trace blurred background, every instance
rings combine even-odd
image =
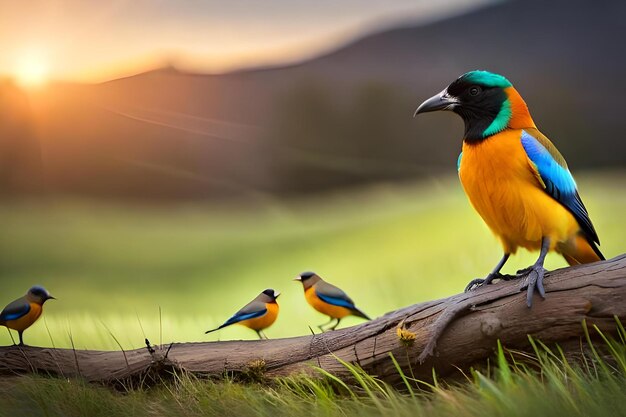
[[[405,305],[458,293],[470,279],[485,275],[500,258],[500,246],[470,207],[455,176],[463,129],[461,119],[448,113],[412,119],[416,106],[468,70],[485,69],[507,75],[527,101],[537,124],[567,158],[601,239],[606,258],[622,253],[626,245],[626,120],[624,116],[626,3],[618,1],[491,1],[487,0],[317,1],[119,1],[109,2],[41,0],[27,3],[0,2],[0,305],[5,305],[35,284],[43,284],[60,300],[47,303],[45,316],[26,334],[26,343],[94,348],[137,347],[146,335],[154,342],[255,338],[254,332],[236,326],[204,337],[204,330],[217,326],[266,287],[281,291],[282,316],[267,333],[271,338],[307,334],[326,319],[306,305],[299,285],[289,281],[304,270],[313,270],[345,290],[364,311],[375,317]],[[509,273],[534,261],[535,254],[520,253],[506,268]],[[566,264],[554,254],[547,264],[552,269]],[[8,333],[0,330],[0,344],[11,343]]]

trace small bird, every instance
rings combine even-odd
[[[51,296],[47,290],[40,286],[33,286],[24,296],[17,299],[6,306],[0,314],[0,324],[10,329],[17,330],[19,337],[19,345],[24,347],[23,336],[23,332],[28,328],[39,318],[42,313],[43,305],[48,299],[55,299],[55,297]]]
[[[466,287],[466,291],[491,283],[495,279],[524,278],[520,290],[527,290],[527,305],[531,308],[534,289],[545,299],[543,280],[546,271],[543,266],[547,253],[552,250],[561,254],[570,265],[594,262],[605,259],[598,247],[599,239],[577,190],[577,186],[564,158],[550,140],[538,130],[522,97],[505,77],[491,72],[478,70],[469,72],[461,76],[440,93],[425,101],[417,109],[414,115],[439,110],[450,110],[462,117],[465,127],[462,150],[457,163],[459,176],[465,192],[473,206],[502,244],[504,254],[494,269],[483,279],[472,280]],[[511,254],[515,254],[519,247],[541,251],[536,262],[513,277],[499,274]]]
[[[357,308],[351,298],[343,291],[337,287],[323,280],[320,276],[313,272],[305,272],[293,280],[302,282],[306,300],[316,310],[330,317],[330,321],[317,327],[324,332],[324,327],[336,320],[335,324],[326,330],[334,330],[339,324],[342,318],[351,315],[363,318],[367,320],[371,320],[367,315]]]
[[[253,300],[237,312],[223,324],[217,328],[204,332],[207,334],[234,324],[241,324],[253,330],[255,330],[260,339],[268,339],[262,331],[274,323],[278,315],[279,307],[276,300],[280,294],[272,289],[267,289],[262,292]]]

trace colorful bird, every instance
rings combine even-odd
[[[468,284],[466,291],[491,283],[495,279],[511,278],[499,273],[511,254],[515,254],[519,247],[541,251],[537,261],[529,267],[518,272],[517,277],[524,278],[521,290],[527,289],[527,306],[531,306],[534,289],[545,299],[543,278],[546,271],[543,266],[546,255],[551,250],[561,254],[570,265],[593,262],[605,259],[597,246],[599,239],[577,190],[577,186],[563,157],[549,139],[538,130],[522,97],[504,76],[485,71],[471,71],[461,76],[440,93],[422,103],[415,114],[448,109],[463,117],[465,128],[462,151],[458,160],[459,177],[470,202],[503,245],[504,255],[494,269],[483,279],[475,279]]]
[[[278,315],[279,307],[276,300],[280,294],[272,289],[266,289],[253,300],[237,312],[222,325],[215,329],[206,331],[205,334],[210,333],[234,324],[240,324],[256,331],[260,339],[268,339],[262,331],[274,323]]]
[[[39,318],[42,313],[43,305],[48,299],[55,299],[55,297],[51,296],[47,290],[40,286],[33,286],[24,296],[17,299],[6,306],[0,314],[0,324],[10,329],[17,330],[19,337],[19,345],[23,347],[23,332],[28,328]]]
[[[330,321],[317,327],[324,332],[324,327],[336,320],[335,324],[326,330],[334,330],[339,324],[342,318],[352,315],[366,319],[371,320],[367,315],[357,308],[351,298],[343,291],[337,287],[324,281],[320,276],[313,272],[305,272],[293,280],[302,282],[306,300],[316,310],[330,317]]]

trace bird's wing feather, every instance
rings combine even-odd
[[[256,300],[253,300],[241,309],[225,322],[221,327],[227,326],[242,321],[263,316],[267,312],[267,308],[264,302]]]
[[[219,327],[224,327],[233,324],[246,320],[263,316],[266,312],[267,311],[265,308],[264,310],[245,314],[236,314],[229,319],[221,326]]]
[[[352,300],[344,291],[337,287],[324,281],[319,281],[315,286],[315,291],[317,296],[325,302],[337,306],[344,307],[350,309],[355,309],[354,303]]]
[[[521,137],[522,145],[528,157],[535,174],[547,193],[564,206],[573,214],[584,233],[594,242],[599,243],[599,239],[583,203],[578,193],[576,184],[563,157],[549,139],[536,130],[530,132],[523,130]]]
[[[11,320],[15,320],[20,318],[27,314],[31,310],[30,304],[25,298],[21,298],[12,302],[4,308],[4,309],[0,314],[0,322],[5,322]]]

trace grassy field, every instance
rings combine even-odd
[[[237,326],[206,336],[203,331],[217,325],[267,286],[281,291],[281,317],[266,333],[272,338],[304,334],[326,319],[305,304],[300,286],[290,279],[310,268],[345,289],[372,317],[406,305],[460,292],[469,279],[485,274],[500,257],[499,245],[469,206],[455,177],[418,184],[378,186],[363,190],[283,203],[268,199],[234,206],[188,205],[163,207],[106,205],[85,201],[43,201],[0,206],[2,237],[0,241],[0,303],[8,303],[33,284],[43,284],[60,299],[47,303],[44,317],[26,332],[26,342],[35,345],[85,348],[118,349],[116,338],[124,348],[141,347],[144,336],[158,342],[256,338],[255,333]],[[502,355],[491,374],[473,373],[464,384],[417,389],[401,394],[372,377],[360,373],[361,385],[348,388],[322,380],[284,379],[269,386],[196,380],[186,375],[157,387],[134,390],[123,394],[79,381],[36,377],[17,377],[0,379],[0,416],[204,416],[432,416],[626,416],[626,334],[614,345],[612,366],[596,361],[578,369],[558,355],[539,351],[534,371]],[[607,258],[620,254],[626,247],[626,174],[580,175],[579,186],[603,243],[602,248]],[[535,254],[519,253],[505,269],[511,272],[534,261]],[[563,260],[551,254],[546,265],[550,268],[565,266]],[[0,344],[12,343],[7,332],[0,332]],[[358,319],[346,319],[344,325],[356,324]]]
[[[266,332],[270,338],[306,334],[326,319],[306,305],[300,285],[291,281],[300,271],[313,270],[347,291],[361,308],[373,317],[416,302],[443,297],[460,292],[471,278],[487,274],[502,254],[498,243],[469,206],[456,177],[400,186],[383,185],[362,190],[291,202],[278,202],[269,198],[244,205],[181,205],[164,207],[104,205],[86,201],[44,201],[0,206],[0,265],[0,303],[4,305],[25,292],[33,284],[43,284],[59,299],[46,304],[44,317],[25,333],[27,344],[70,347],[70,336],[77,348],[117,349],[113,336],[126,348],[142,346],[144,335],[154,342],[255,338],[254,332],[236,325],[205,337],[204,331],[218,325],[266,287],[281,291],[279,320]],[[580,189],[602,241],[602,251],[610,258],[626,250],[626,174],[602,175],[579,175]],[[506,267],[511,272],[534,261],[536,255],[521,251]],[[563,259],[553,254],[547,260],[548,269],[565,266]],[[7,332],[1,331],[0,344],[12,343]],[[359,319],[347,318],[343,326],[357,324]]]

